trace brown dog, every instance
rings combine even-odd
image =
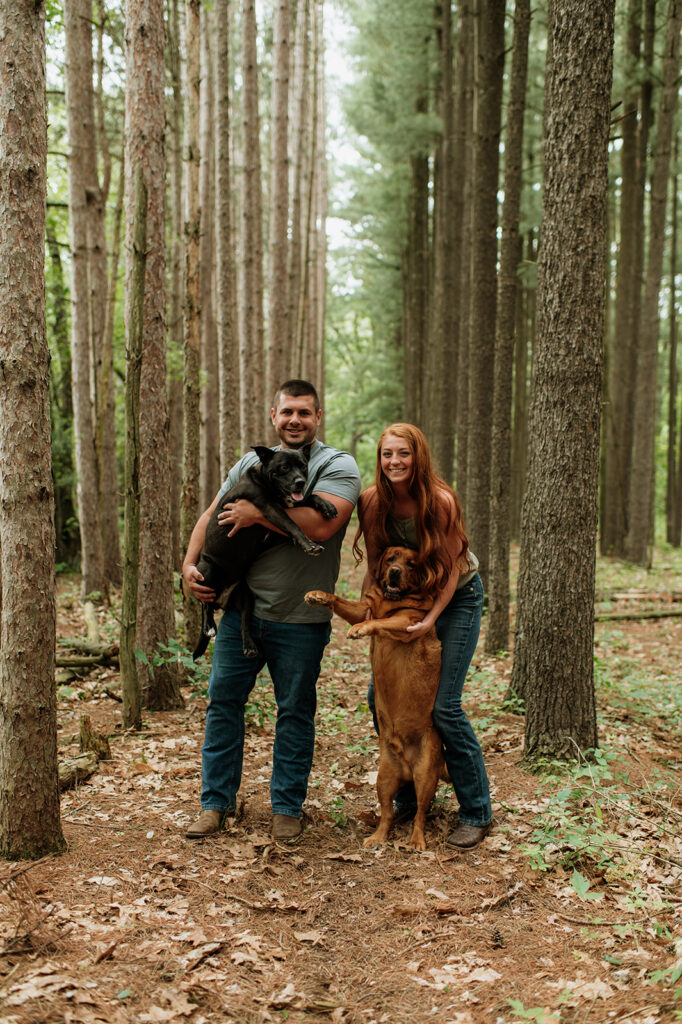
[[[439,684],[441,660],[441,646],[434,629],[412,641],[406,627],[421,621],[432,606],[433,599],[425,596],[420,588],[419,574],[414,551],[401,547],[389,547],[382,554],[377,571],[378,583],[372,586],[361,601],[352,601],[320,591],[309,592],[305,597],[307,603],[327,606],[353,625],[348,633],[349,638],[371,637],[371,658],[379,732],[380,753],[377,789],[381,810],[379,826],[364,842],[368,845],[385,842],[393,819],[393,798],[401,783],[414,780],[418,804],[410,845],[421,850],[425,849],[424,829],[426,813],[444,769],[441,739],[435,729],[431,714]],[[364,618],[369,610],[372,618]]]

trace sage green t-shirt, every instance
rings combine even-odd
[[[331,613],[327,608],[305,605],[304,596],[309,590],[318,589],[333,593],[339,572],[341,547],[346,530],[345,525],[323,543],[324,551],[318,556],[307,555],[289,540],[284,538],[282,543],[264,552],[252,564],[245,579],[255,598],[254,615],[269,621],[295,623],[330,621]],[[305,497],[313,492],[328,493],[356,504],[360,491],[360,475],[356,462],[350,454],[315,441],[311,453]],[[246,470],[259,461],[254,451],[242,457],[230,471],[221,489],[221,496],[234,486]]]

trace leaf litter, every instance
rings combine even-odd
[[[162,1022],[330,1022],[334,1024],[469,1024],[523,1021],[653,1024],[682,1019],[682,858],[680,622],[651,620],[598,623],[596,657],[601,750],[570,768],[552,763],[532,774],[522,762],[523,717],[502,703],[509,677],[510,656],[475,656],[465,704],[482,741],[492,785],[495,829],[477,850],[459,854],[443,842],[456,820],[456,800],[442,787],[428,816],[426,854],[409,850],[409,824],[396,826],[383,849],[365,849],[362,844],[376,820],[377,747],[367,707],[368,650],[345,639],[345,625],[335,620],[319,686],[318,738],[302,838],[279,845],[269,837],[268,783],[275,711],[267,678],[258,683],[249,705],[244,773],[238,813],[222,834],[196,843],[183,838],[198,809],[205,683],[186,686],[184,711],[148,714],[140,735],[121,730],[119,707],[108,694],[118,681],[110,667],[73,680],[59,702],[60,758],[78,753],[79,714],[88,713],[96,730],[109,735],[113,755],[87,782],[61,796],[67,853],[31,864],[0,863],[0,1002],[3,1024]],[[657,595],[681,589],[679,563],[647,580],[600,562],[609,611],[636,600],[646,585],[648,607]],[[60,580],[59,631],[63,637],[85,633],[75,579]],[[358,591],[361,577],[345,549],[341,587]],[[118,625],[110,609],[99,609],[101,636],[114,640]]]

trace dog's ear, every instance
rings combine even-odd
[[[376,574],[376,579],[380,580],[382,575],[384,559],[389,548],[385,548],[382,552],[379,558],[377,563]]]
[[[266,467],[275,454],[273,450],[265,446],[256,445],[258,446],[252,446],[262,465]]]
[[[309,442],[300,449],[299,449],[306,459],[307,461],[310,459],[313,443],[314,442]]]

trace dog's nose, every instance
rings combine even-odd
[[[306,481],[303,476],[300,476],[295,479],[294,484],[294,488],[296,491],[300,491],[304,488]]]

